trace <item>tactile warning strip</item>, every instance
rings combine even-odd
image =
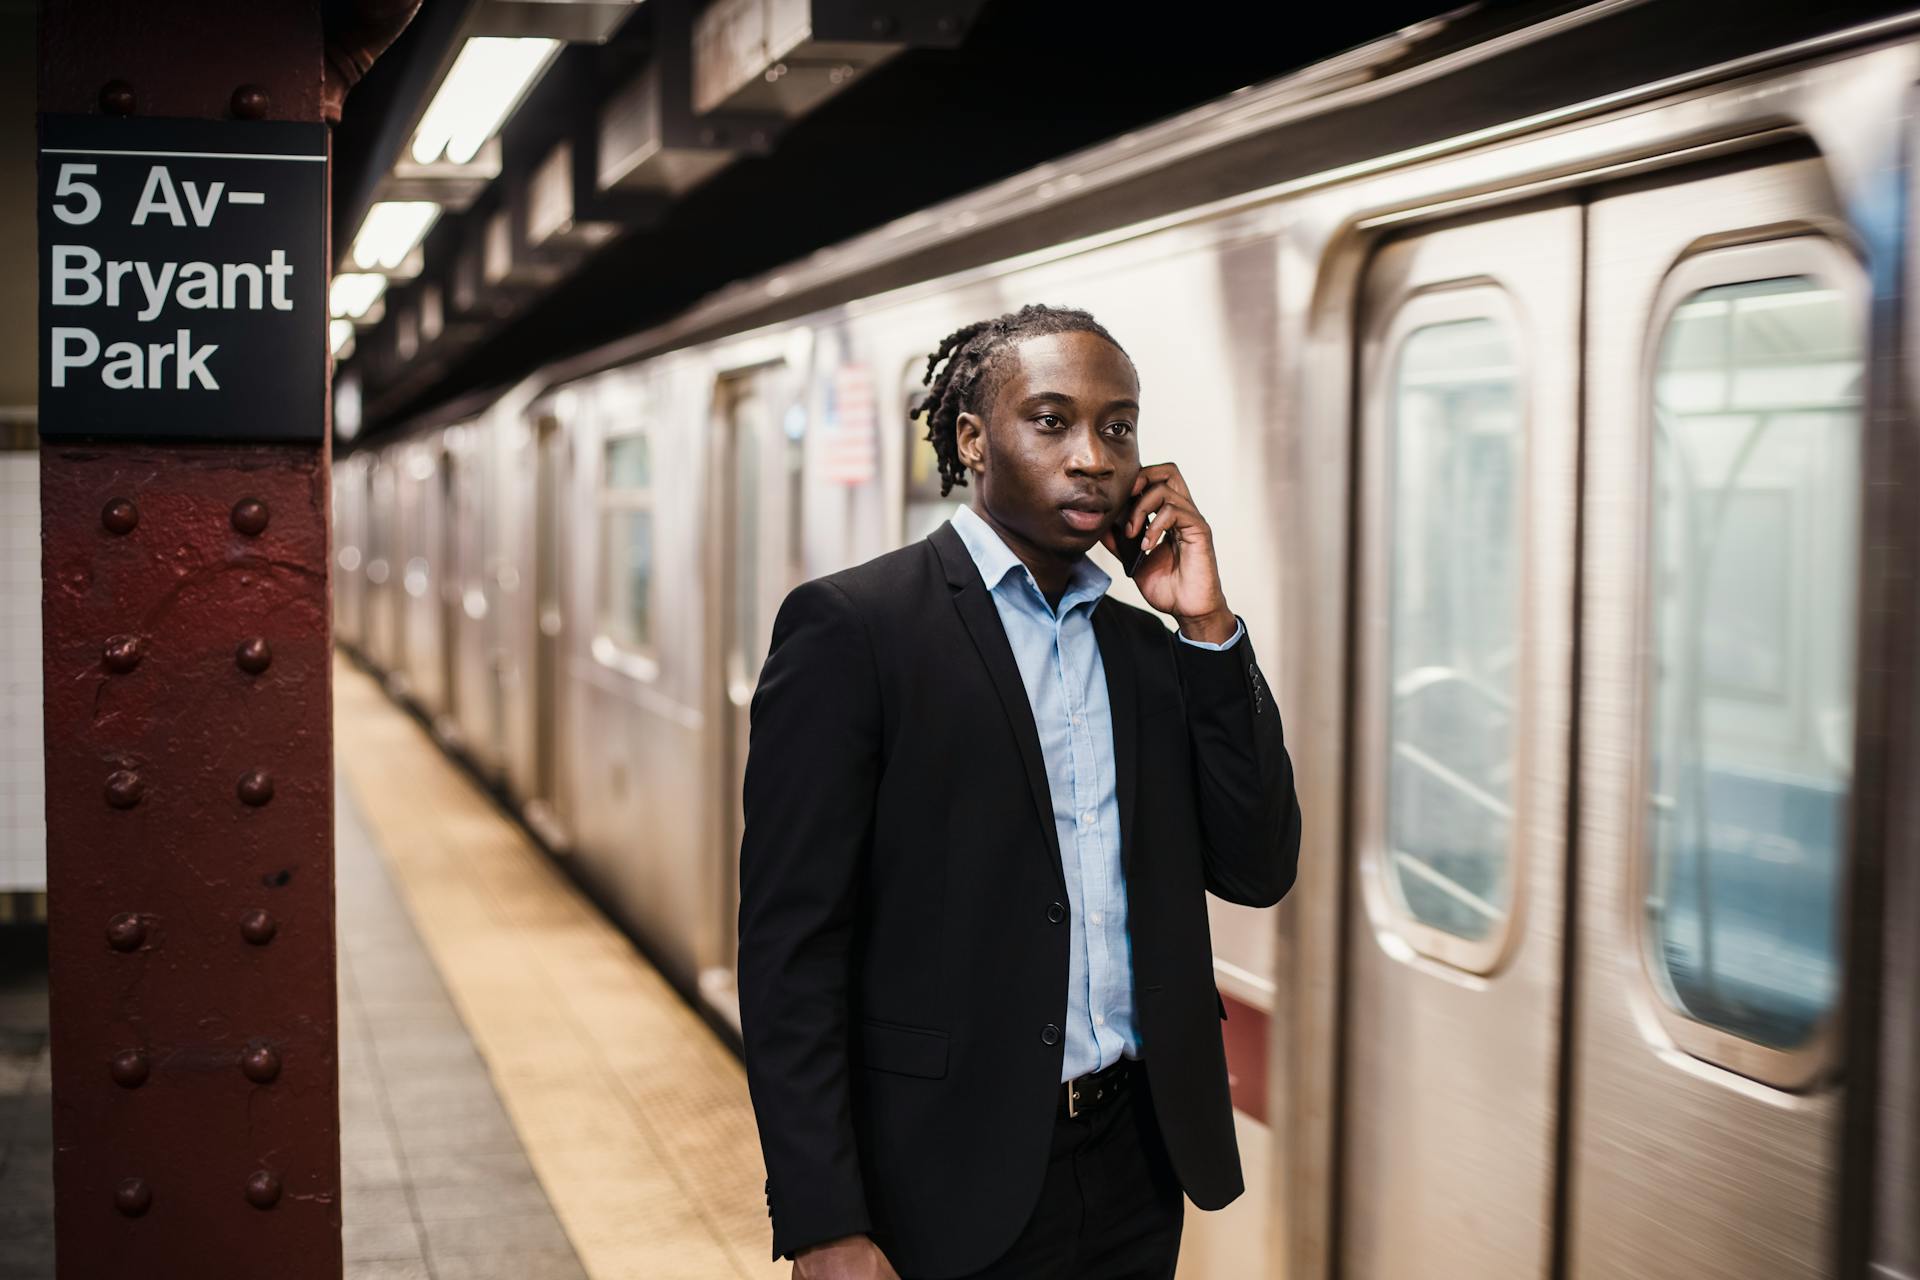
[[[339,659],[335,672],[337,761],[571,1242],[593,1280],[707,1280],[785,1276],[791,1265],[770,1263],[761,1156],[742,1066],[639,954],[360,670]]]

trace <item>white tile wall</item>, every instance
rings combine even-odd
[[[0,893],[12,890],[44,891],[46,884],[45,835],[43,799],[44,771],[42,728],[40,543],[37,452],[0,451]]]

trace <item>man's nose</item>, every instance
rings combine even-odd
[[[1115,468],[1109,444],[1092,425],[1087,425],[1072,432],[1072,450],[1068,464],[1070,472],[1104,476],[1112,473]]]

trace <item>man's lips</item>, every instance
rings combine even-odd
[[[1077,500],[1071,503],[1061,505],[1059,509],[1064,520],[1073,528],[1082,532],[1089,532],[1101,529],[1109,520],[1109,508],[1095,500]]]

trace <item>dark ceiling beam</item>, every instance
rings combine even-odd
[[[643,5],[603,4],[626,17],[608,39],[565,49],[500,131],[481,187],[414,173],[402,155],[364,199],[434,199],[443,211],[419,250],[416,278],[392,277],[382,303],[363,320],[351,363],[376,411],[429,385],[475,336],[501,329],[584,266],[609,240],[654,229],[670,217],[677,202],[731,165],[770,156],[793,121],[852,88],[861,77],[913,45],[957,45],[982,0],[812,0],[777,8],[762,0],[649,0]],[[447,37],[421,43],[407,88],[395,94],[378,147],[399,147],[463,41],[475,35],[521,34],[525,19],[512,0],[476,0]],[[545,4],[547,14],[577,6]]]
[[[400,155],[410,140],[410,132],[439,76],[455,36],[466,22],[476,0],[424,0],[410,27],[395,41],[387,56],[368,74],[365,84],[341,119],[344,128],[336,130],[335,195],[332,213],[335,256],[345,252],[370,207],[394,157]]]
[[[1176,10],[1104,0],[988,0],[964,35],[931,31],[958,47],[909,50],[860,74],[836,96],[789,123],[765,155],[743,154],[643,216],[619,219],[619,234],[552,287],[503,298],[494,319],[400,360],[384,324],[364,333],[360,354],[368,428],[376,431],[477,386],[511,381],[545,364],[659,322],[719,288],[943,200],[1455,7],[1458,0],[1423,0],[1322,11],[1304,23],[1296,10],[1224,3]],[[488,217],[549,158],[555,143],[583,129],[652,60],[688,45],[679,31],[661,31],[686,0],[647,0],[605,48],[567,50],[502,133],[502,170],[497,189],[463,216],[443,218],[424,245],[429,271],[470,233],[461,226]],[[815,0],[817,14],[841,5],[836,21],[872,23],[886,17],[878,0]],[[738,87],[716,99],[728,105],[778,106],[762,92]],[[910,6],[934,25],[942,16],[936,0]],[[831,42],[816,41],[806,55],[832,52]],[[911,34],[896,26],[884,32],[888,41]]]

